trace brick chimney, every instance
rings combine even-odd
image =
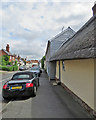
[[[9,44],[7,44],[6,49],[7,52],[9,52],[9,47],[10,49]]]
[[[96,15],[96,2],[95,2],[93,7],[92,8],[93,12],[93,16]]]

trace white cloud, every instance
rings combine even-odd
[[[27,2],[46,2],[44,3],[53,2],[94,2],[94,0],[27,0]],[[26,2],[26,0],[0,0],[3,2]]]
[[[61,31],[62,26],[64,26],[66,28],[69,26],[76,30],[78,30],[92,15],[92,10],[91,10],[94,3],[90,3],[72,2],[60,2],[60,0],[58,2],[54,2],[54,0],[51,0],[51,2],[48,2],[48,0],[45,1],[47,2],[35,2],[33,1],[29,2],[22,1],[24,2],[17,2],[19,1],[13,2],[9,2],[9,0],[5,1],[5,0],[2,3],[2,9],[0,9],[0,13],[2,13],[2,35],[3,47],[5,47],[7,43],[9,43],[12,51],[18,54],[21,54],[21,56],[29,56],[31,59],[33,55],[34,60],[35,58],[40,59],[44,54],[46,47],[46,43],[48,39],[49,39]],[[42,0],[44,1],[46,0]]]

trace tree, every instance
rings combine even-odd
[[[9,61],[9,56],[8,55],[4,55],[0,57],[0,65],[8,65]]]
[[[44,55],[43,58],[41,60],[41,66],[43,70],[44,68],[44,62],[46,58],[45,57]]]

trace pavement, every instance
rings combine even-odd
[[[62,86],[58,85],[53,85],[52,82],[50,82],[46,73],[44,72],[43,72],[40,78],[40,87],[38,89],[36,97],[24,98],[19,98],[13,99],[9,102],[8,103],[4,109],[3,108],[2,117],[3,118],[2,120],[5,118],[92,118],[86,110],[80,106],[80,104],[75,101],[70,94],[66,92]]]

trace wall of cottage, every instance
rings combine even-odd
[[[95,105],[94,107],[94,93],[95,95],[94,90],[94,60],[92,59],[84,59],[80,60],[67,60],[63,62],[61,60],[60,63],[61,69],[60,67],[61,73],[61,82],[65,84],[69,89],[79,97],[93,109],[94,109]],[[58,73],[57,71],[59,63],[58,65],[57,63],[56,71],[57,75],[56,75],[58,78]]]

